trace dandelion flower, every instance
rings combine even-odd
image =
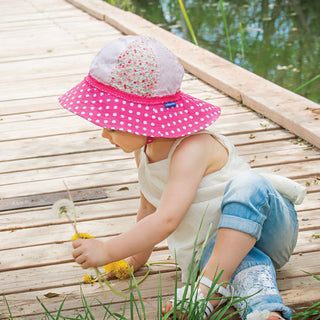
[[[71,237],[71,241],[73,241],[80,238],[78,237],[80,236],[81,239],[93,239],[96,237],[89,235],[91,234],[85,233],[79,233],[79,235],[78,234],[74,234],[72,238]]]
[[[65,213],[72,212],[74,209],[74,205],[72,201],[68,199],[61,199],[57,201],[53,204],[52,210],[54,211],[54,212],[59,214],[59,216],[60,216]]]
[[[117,262],[113,262],[108,264],[104,266],[103,267],[103,268],[107,275],[108,274],[112,272],[114,272],[115,266]]]
[[[91,284],[95,282],[96,278],[96,277],[92,275],[90,277],[88,274],[84,274],[86,275],[83,275],[83,279],[84,283],[89,284]]]
[[[131,266],[123,260],[122,260],[117,263],[114,271],[115,275],[118,279],[126,279],[130,277],[130,269],[132,273],[133,271],[133,267]]]
[[[130,266],[125,260],[121,260],[119,261],[110,263],[110,264],[104,266],[103,268],[107,274],[113,272],[116,278],[120,279],[121,280],[126,279],[130,277],[130,269],[132,273],[133,272],[134,272],[133,266]]]

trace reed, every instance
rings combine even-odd
[[[297,92],[309,85],[315,81],[319,79],[320,79],[320,74],[316,76],[310,80],[300,86],[296,89],[295,88],[294,92]]]
[[[227,21],[224,9],[223,0],[219,0],[220,8],[223,21],[225,32],[227,40],[229,54],[229,58],[231,62],[232,60],[232,53],[230,40],[228,30]]]
[[[185,20],[187,26],[190,34],[193,40],[194,44],[198,45],[198,42],[196,37],[192,26],[189,18],[184,5],[182,0],[178,0],[179,4]]]
[[[241,39],[241,58],[244,58],[245,53],[244,52],[244,41],[243,32],[242,23],[239,23],[240,41]]]

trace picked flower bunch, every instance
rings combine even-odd
[[[130,265],[123,259],[118,261],[110,263],[104,266],[105,276],[100,272],[98,268],[93,268],[96,274],[95,276],[86,274],[82,277],[85,284],[92,284],[98,281],[105,295],[105,291],[103,287],[103,283],[107,285],[112,292],[117,295],[127,299],[131,298],[121,293],[116,291],[109,283],[108,279],[116,278],[121,280],[128,279],[134,273],[134,269],[132,265]],[[72,225],[74,229],[75,233],[72,237],[71,241],[81,238],[82,239],[94,239],[95,237],[87,233],[82,233],[78,232],[76,224],[76,211],[72,197],[70,192],[66,184],[65,185],[70,199],[62,199],[55,202],[53,206],[53,211],[60,216],[64,215]],[[134,284],[132,288],[141,283],[146,279],[149,274],[151,270],[150,265],[157,264],[171,264],[176,265],[176,263],[168,262],[157,262],[153,263],[146,263],[147,270],[146,274],[138,281],[134,280]],[[123,291],[129,289],[129,287],[122,290]],[[73,217],[73,220],[70,216],[70,213]]]
[[[118,279],[122,280],[130,278],[130,274],[134,272],[134,270],[133,266],[129,265],[124,259],[102,266],[107,275],[109,275],[108,278],[112,278],[115,277]],[[73,241],[80,238],[83,239],[91,239],[95,238],[91,235],[87,233],[75,233],[71,239],[71,241]],[[83,276],[85,284],[86,283],[91,283],[95,282],[94,276],[90,276],[86,274]]]
[[[96,238],[88,233],[82,233],[78,232],[76,224],[76,212],[74,204],[71,195],[67,187],[68,194],[70,199],[62,199],[55,202],[53,206],[53,211],[59,214],[59,216],[65,215],[68,220],[72,225],[74,229],[75,233],[72,237],[71,241],[81,238],[82,239],[91,239]],[[133,271],[133,267],[123,260],[111,263],[103,267],[106,273],[107,277],[109,276],[109,278],[115,277],[122,280],[129,278]],[[116,291],[110,284],[105,276],[101,274],[98,268],[92,268],[95,270],[96,276],[85,274],[83,277],[84,283],[91,284],[98,281],[104,293],[105,293],[102,283],[102,281],[109,287],[111,291],[117,295],[126,298],[130,298],[125,295]],[[70,214],[74,215],[72,220]]]

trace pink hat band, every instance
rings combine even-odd
[[[64,108],[101,127],[128,132],[133,134],[154,137],[162,137],[171,138],[185,136],[203,130],[217,120],[221,113],[220,108],[186,94],[179,90],[182,81],[181,66],[173,54],[160,44],[151,38],[127,36],[114,41],[101,50],[91,65],[90,73],[83,81],[59,98],[59,101]],[[149,63],[144,56],[152,57],[153,64]],[[116,51],[116,60],[114,54],[110,57],[110,51]],[[170,77],[169,83],[165,83],[166,76]],[[169,75],[173,70],[175,75]],[[147,63],[147,69],[143,67]],[[161,50],[165,50],[163,54]]]

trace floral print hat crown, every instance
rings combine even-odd
[[[101,127],[151,137],[162,137],[171,138],[185,136],[203,130],[217,120],[220,115],[220,108],[190,96],[180,91],[181,84],[184,72],[183,68],[175,56],[164,46],[152,38],[139,36],[124,36],[107,44],[97,55],[92,62],[88,76],[79,84],[60,97],[59,101],[64,108]]]

